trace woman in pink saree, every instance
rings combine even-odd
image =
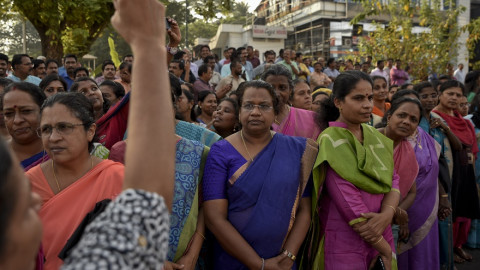
[[[272,125],[272,129],[276,132],[291,136],[297,136],[316,140],[321,131],[320,127],[316,123],[315,118],[317,114],[311,111],[292,107],[288,105],[293,92],[293,86],[291,73],[282,65],[276,64],[278,65],[272,65],[262,76],[262,80],[265,81],[273,86],[279,98],[279,105],[280,111],[275,117],[274,122]]]

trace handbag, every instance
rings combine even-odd
[[[374,265],[372,269],[373,270],[384,270],[386,269],[383,261],[381,257],[379,255],[378,257],[375,264]]]

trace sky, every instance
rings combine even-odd
[[[248,4],[250,8],[249,9],[250,12],[253,12],[254,10],[258,5],[261,1],[262,0],[240,0],[240,2],[244,2]]]

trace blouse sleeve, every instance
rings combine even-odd
[[[162,269],[168,248],[170,217],[163,198],[157,194],[140,190],[129,189],[123,192],[87,227],[83,236],[79,243],[73,250],[70,256],[66,259],[62,269]]]
[[[226,185],[227,181],[228,173],[228,166],[224,151],[220,145],[224,141],[220,141],[214,144],[211,148],[207,158],[204,170],[203,181],[203,197],[204,201],[219,199],[227,199]]]
[[[371,212],[365,204],[359,189],[349,182],[340,177],[334,170],[329,167],[327,173],[325,183],[326,188],[329,196],[335,204],[339,212],[342,216],[346,222],[348,222],[351,226],[355,224],[364,220],[361,216],[362,213],[366,213]]]

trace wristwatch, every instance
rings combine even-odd
[[[178,51],[178,47],[171,47],[167,46],[167,52],[171,54],[171,55],[175,55]]]

